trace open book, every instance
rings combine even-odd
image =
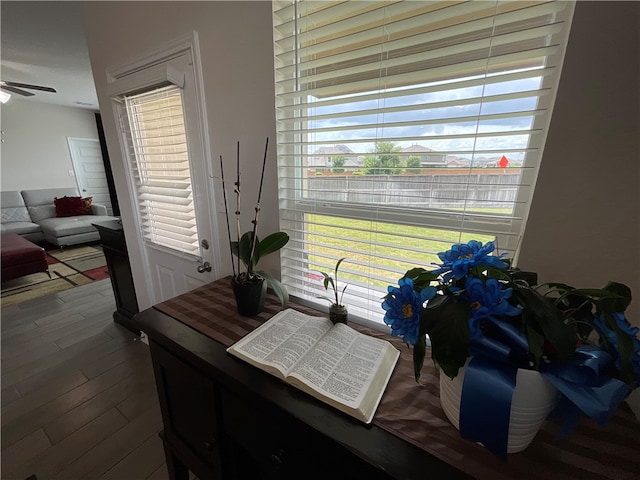
[[[302,390],[336,408],[366,423],[371,422],[399,356],[399,351],[388,342],[361,333],[344,324],[333,324],[328,318],[311,316],[292,309],[287,309],[275,315],[268,321],[227,349],[228,352]]]

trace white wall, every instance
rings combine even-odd
[[[94,112],[87,110],[33,102],[22,101],[14,95],[11,100],[1,106],[1,125],[4,142],[0,144],[1,166],[1,187],[3,191],[30,189],[64,187],[77,187],[75,177],[69,175],[69,170],[74,170],[66,137],[76,137],[98,139],[98,135]]]
[[[269,137],[272,145],[275,141],[275,121],[271,2],[216,1],[212,2],[84,2],[86,34],[123,223],[132,266],[139,306],[143,308],[150,306],[148,294],[140,287],[145,284],[141,255],[125,173],[125,164],[121,154],[111,105],[105,91],[107,69],[154,49],[195,29],[199,36],[205,91],[208,126],[215,172],[219,174],[218,159],[221,154],[225,160],[225,174],[230,178],[235,170],[235,141],[240,140],[244,168],[243,187],[246,217],[244,230],[248,228],[255,195],[257,191],[265,138]],[[277,180],[275,168],[271,168],[265,176],[261,217],[262,235],[278,230]],[[223,261],[220,271],[222,275],[231,273],[225,229],[221,227],[218,239]],[[261,263],[260,267],[273,271],[278,255],[271,255],[270,262]],[[217,215],[219,224],[224,225],[222,215]],[[250,162],[255,163],[255,168],[249,169]]]
[[[540,282],[557,281],[580,287],[603,287],[609,280],[624,283],[630,287],[635,298],[627,313],[630,321],[640,326],[640,35],[640,2],[577,2],[573,23],[555,107],[519,260],[520,268],[539,272]]]
[[[519,260],[519,267],[539,272],[540,282],[557,281],[580,287],[602,287],[609,281],[623,282],[631,288],[634,300],[626,312],[630,323],[640,325],[640,2],[577,2],[557,99]],[[636,415],[640,419],[640,388],[626,399]]]

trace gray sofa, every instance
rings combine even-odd
[[[1,233],[16,233],[33,242],[43,241],[44,237],[41,227],[32,221],[22,196],[19,191],[0,192]]]
[[[0,200],[1,220],[1,233],[17,233],[29,240],[35,242],[43,240],[60,247],[96,241],[100,239],[98,231],[91,224],[110,220],[116,220],[116,217],[108,216],[106,206],[92,204],[92,215],[85,215],[65,217],[56,217],[56,212],[54,200],[66,196],[80,196],[75,188],[44,189],[2,192]]]

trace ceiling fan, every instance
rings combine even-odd
[[[0,89],[20,95],[25,96],[34,96],[35,94],[23,89],[28,89],[42,91],[46,92],[57,93],[55,89],[48,87],[43,86],[26,84],[22,83],[6,81],[0,81]]]

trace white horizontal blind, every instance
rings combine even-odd
[[[318,271],[330,272],[338,258],[348,257],[340,268],[349,284],[347,303],[363,316],[381,319],[380,299],[406,270],[418,265],[426,268],[454,243],[475,239],[483,241],[495,240],[501,252],[516,254],[532,195],[547,131],[573,9],[571,2],[488,1],[324,2],[291,0],[273,2],[280,209],[281,228],[292,237],[282,253],[282,279],[293,294],[312,299],[325,292]]]
[[[181,90],[174,84],[143,93],[124,96],[123,128],[127,152],[135,185],[142,237],[144,242],[195,256],[200,256],[186,136]]]

